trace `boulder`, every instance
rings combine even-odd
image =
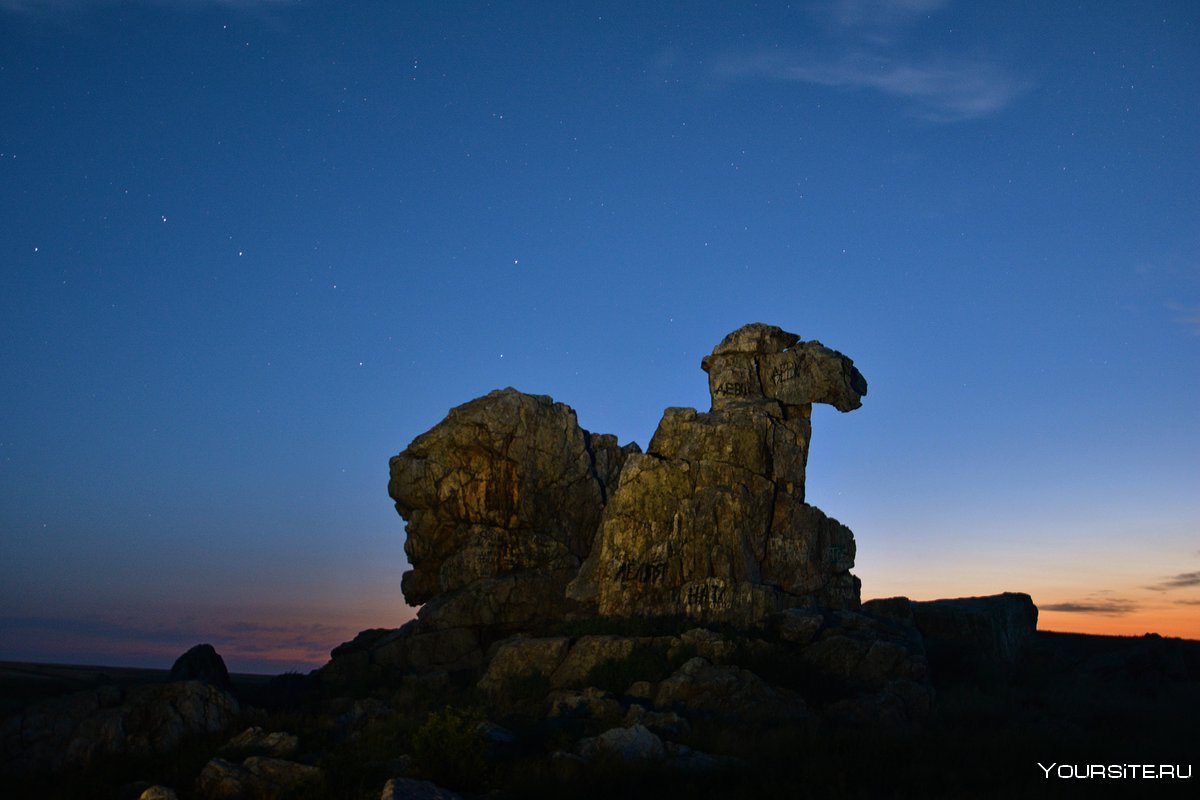
[[[495,645],[487,670],[478,683],[478,689],[493,695],[503,692],[513,679],[528,679],[539,675],[547,679],[556,671],[565,658],[570,648],[570,640],[565,637],[535,638],[519,635],[499,642]]]
[[[626,727],[641,724],[660,736],[670,736],[675,737],[686,736],[690,731],[690,726],[687,720],[674,711],[652,711],[637,703],[633,703],[629,707],[622,725]]]
[[[256,800],[279,800],[294,796],[302,790],[311,791],[321,786],[325,774],[320,768],[280,759],[265,757],[249,757],[239,764],[218,758],[211,759],[201,772],[196,783],[196,794],[205,800],[243,800],[250,797]]]
[[[675,710],[688,719],[704,718],[743,723],[774,723],[803,721],[811,716],[802,697],[793,691],[771,686],[750,671],[731,665],[714,665],[699,656],[684,663],[676,672],[658,685],[654,705],[661,710]]]
[[[589,676],[595,668],[605,663],[622,661],[630,657],[640,639],[610,635],[593,635],[581,637],[573,643],[566,656],[555,671],[550,676],[550,683],[554,688],[573,687],[584,687],[589,681]]]
[[[666,749],[662,740],[643,725],[636,724],[628,728],[622,727],[612,728],[595,737],[580,740],[576,746],[576,753],[587,760],[607,757],[626,763],[658,763],[666,758]]]
[[[288,758],[296,754],[299,749],[299,739],[296,735],[283,732],[266,732],[260,727],[255,726],[247,729],[231,739],[223,746],[222,751],[235,753],[264,755],[276,758]]]
[[[616,719],[621,717],[623,709],[620,703],[612,694],[593,687],[581,690],[561,689],[552,691],[546,698],[548,709],[548,719]]]
[[[387,782],[381,794],[381,800],[463,800],[461,795],[437,785],[429,781],[406,778],[394,778]]]
[[[142,791],[137,800],[179,800],[177,793],[171,788],[159,785],[153,785]]]
[[[174,681],[200,681],[222,689],[229,690],[233,688],[229,674],[222,658],[211,644],[198,644],[187,651],[175,661],[170,671],[170,678]]]
[[[803,608],[791,608],[782,611],[770,620],[776,634],[781,640],[801,645],[807,644],[813,640],[824,624],[824,614],[817,609]]]
[[[927,682],[928,668],[923,641],[914,627],[875,619],[865,614],[843,611],[824,613],[822,627],[809,643],[799,651],[801,661],[813,671],[827,679],[853,689],[879,690],[895,680]]]

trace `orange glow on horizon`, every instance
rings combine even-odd
[[[1200,640],[1200,607],[1191,606],[1133,612],[1117,615],[1108,615],[1039,610],[1038,630],[1114,636],[1140,636],[1151,632],[1162,636]]]

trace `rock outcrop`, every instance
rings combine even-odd
[[[195,680],[226,690],[233,689],[233,684],[223,659],[211,644],[199,644],[191,648],[177,659],[171,668],[170,677],[172,681],[184,681]]]
[[[919,631],[928,652],[929,660],[935,669],[954,673],[1012,665],[1035,635],[1038,612],[1029,594],[1008,592],[1000,595],[923,601],[912,601],[902,597],[876,600],[864,604],[863,611],[876,617],[909,622]]]
[[[769,325],[751,324],[728,335],[701,364],[708,374],[713,409],[704,414],[689,408],[667,408],[645,454],[630,454],[604,514],[592,552],[566,593],[605,616],[680,616],[697,621],[751,624],[776,611],[793,607],[857,608],[860,584],[850,573],[856,550],[851,530],[804,502],[805,473],[811,430],[811,403],[825,401],[846,412],[860,406],[867,384],[850,359],[815,342],[800,342],[798,336]]]
[[[389,492],[407,523],[406,553],[413,568],[403,576],[402,589],[411,605],[423,604],[413,636],[451,630],[459,633],[437,637],[440,642],[484,632],[484,639],[564,617],[566,600],[564,590],[590,551],[607,497],[628,454],[637,451],[636,445],[621,448],[613,435],[593,435],[579,426],[573,409],[547,398],[504,389],[460,406],[391,461]]]

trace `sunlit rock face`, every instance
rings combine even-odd
[[[549,398],[505,388],[452,409],[444,421],[415,439],[406,450],[391,459],[390,494],[407,523],[406,553],[413,568],[403,576],[402,587],[409,604],[424,605],[419,616],[422,630],[479,626],[516,629],[563,616],[564,589],[590,551],[608,493],[613,487],[627,453],[636,451],[636,445],[621,449],[614,436],[591,434],[579,427],[574,410]]]
[[[712,408],[707,414],[684,408],[668,408],[645,454],[630,454],[604,512],[591,554],[567,590],[568,596],[606,616],[681,616],[699,621],[752,624],[771,612],[794,607],[858,608],[860,582],[850,574],[856,550],[851,530],[804,502],[805,470],[811,433],[811,403],[824,402],[846,411],[860,407],[866,381],[846,356],[772,326],[755,323],[730,333],[701,364],[708,373]]]

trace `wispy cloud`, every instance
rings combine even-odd
[[[1164,579],[1158,584],[1149,588],[1161,591],[1182,588],[1187,588],[1200,586],[1200,572],[1189,572],[1175,575]]]
[[[989,116],[1011,105],[1029,86],[1000,61],[975,51],[964,53],[922,53],[913,43],[913,31],[924,18],[949,6],[948,0],[837,0],[813,7],[815,17],[826,28],[828,44],[812,48],[787,50],[773,49],[728,54],[716,61],[715,73],[722,78],[745,80],[767,80],[817,85],[841,90],[874,92],[895,99],[914,114],[932,121],[952,122]]]
[[[1182,325],[1191,331],[1193,335],[1200,336],[1200,306],[1187,306],[1175,303],[1171,303],[1167,305],[1174,313],[1176,322]]]
[[[852,30],[865,38],[879,42],[891,41],[894,35],[919,19],[948,6],[950,0],[835,0],[824,5],[818,5],[811,8],[814,13],[839,27]]]
[[[1090,599],[1085,601],[1044,604],[1040,606],[1040,610],[1070,613],[1108,615],[1114,616],[1130,613],[1138,609],[1138,604],[1132,601],[1120,599]]]
[[[1024,91],[1024,85],[997,65],[980,58],[960,57],[937,57],[919,61],[859,51],[828,59],[812,53],[782,53],[773,52],[726,58],[718,66],[718,72],[726,77],[759,78],[806,83],[851,90],[872,90],[908,102],[919,115],[935,121],[957,121],[991,115],[1006,107]]]

